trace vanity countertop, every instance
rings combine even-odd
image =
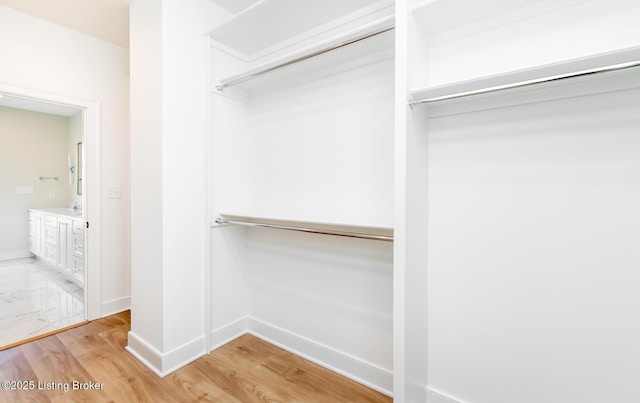
[[[77,211],[71,208],[38,208],[36,209],[29,209],[29,211],[42,212],[48,214],[52,214],[69,217],[74,218],[82,218],[82,211]]]

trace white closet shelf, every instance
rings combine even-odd
[[[213,30],[210,36],[218,48],[244,61],[253,61],[280,48],[285,48],[294,43],[309,37],[313,37],[372,14],[393,3],[388,0],[324,0],[321,7],[315,8],[313,12],[309,12],[309,2],[294,0],[260,0]]]
[[[543,0],[494,0],[490,2],[471,2],[464,0],[426,0],[420,2],[412,8],[412,13],[415,19],[419,21],[420,26],[424,27],[430,32],[443,32],[468,25],[507,12],[541,2]]]
[[[416,23],[421,27],[421,31],[429,35],[436,35],[460,29],[468,34],[525,19],[582,3],[588,0],[558,0],[554,1],[536,0],[494,0],[490,2],[470,2],[466,0],[424,0],[415,5],[411,10]]]
[[[531,24],[539,24],[544,27],[545,21],[554,20],[550,16],[566,15],[567,9],[569,14],[582,12],[580,7],[591,0],[496,0],[489,2],[471,2],[464,0],[428,0],[420,2],[412,8],[412,20],[420,37],[420,41],[428,48],[436,47],[444,44],[451,45],[461,40],[469,40],[479,35],[488,35],[492,32],[503,30],[512,30],[517,31]],[[506,35],[506,43],[512,35]],[[503,41],[499,38],[498,43]]]
[[[410,90],[409,106],[452,100],[468,97],[524,88],[536,85],[556,82],[567,79],[592,75],[635,67],[640,65],[640,47],[635,47],[547,65],[537,66],[526,69],[438,86]]]
[[[305,221],[254,217],[240,215],[226,214],[222,214],[212,219],[211,226],[238,225],[253,227],[269,228],[319,234],[384,241],[393,241],[393,229],[386,227],[351,225]]]
[[[239,84],[265,75],[309,59],[332,52],[336,55],[336,59],[325,61],[325,64],[334,65],[341,62],[337,58],[344,57],[344,54],[340,55],[335,51],[345,46],[354,44],[391,31],[394,27],[394,17],[383,18],[310,46],[273,60],[255,66],[237,74],[220,79],[214,88],[218,91],[222,91],[228,86]],[[357,49],[351,48],[347,55],[349,60],[365,54],[372,54],[387,48],[391,49],[393,45],[393,37],[389,36],[386,41],[379,41],[369,46],[364,46]]]
[[[230,12],[236,14],[243,10],[244,10],[255,4],[261,0],[211,0],[216,4]]]

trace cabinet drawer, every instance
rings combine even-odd
[[[73,276],[80,284],[84,284],[84,258],[76,257],[74,257],[73,261],[72,274]]]
[[[73,221],[72,222],[72,230],[73,234],[78,235],[84,234],[84,228],[83,221],[79,220],[75,220]]]
[[[73,261],[73,272],[76,273],[77,273],[84,270],[84,257],[82,257],[74,256]]]
[[[58,241],[58,228],[56,227],[45,226],[44,228],[45,232],[45,240],[47,244],[53,245],[57,245]]]
[[[74,256],[83,257],[84,255],[84,237],[81,235],[73,235],[72,248],[73,246],[73,254]]]
[[[49,245],[45,245],[45,258],[50,261],[57,264],[58,260],[58,248],[55,246]]]
[[[45,216],[45,226],[57,227],[58,221],[58,217],[56,216]]]

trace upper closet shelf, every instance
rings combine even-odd
[[[337,29],[348,26],[354,22],[382,12],[389,14],[388,10],[393,10],[393,3],[389,0],[324,0],[312,8],[308,1],[292,0],[260,0],[213,30],[210,35],[215,47],[246,62],[251,62],[282,49],[290,47],[312,37],[317,37]]]
[[[525,89],[529,87],[554,83],[570,79],[598,75],[604,73],[618,71],[640,66],[640,47],[637,47],[548,65],[539,66],[528,69],[520,70],[446,85],[416,89],[410,92],[409,106],[413,107],[417,105],[433,103],[512,90]]]
[[[370,38],[390,32],[394,29],[394,17],[386,17],[321,42],[281,57],[248,69],[238,74],[221,79],[215,87],[217,91],[223,91],[226,87],[243,83],[309,59],[331,52],[337,57],[341,57],[336,51],[347,46],[357,44]],[[352,60],[364,54],[371,54],[384,49],[392,49],[393,43],[393,36],[387,36],[386,38],[376,42],[369,41],[370,46],[363,45],[357,48],[350,48],[347,57]],[[335,59],[324,63],[335,64]]]
[[[423,33],[429,37],[429,41],[433,41],[435,37],[445,34],[447,39],[452,39],[458,36],[464,36],[515,21],[527,19],[533,16],[572,6],[590,0],[492,0],[491,2],[460,0],[425,0],[419,2],[412,9],[413,17]]]
[[[228,11],[235,14],[239,12],[248,8],[258,2],[260,0],[212,0],[212,1]]]

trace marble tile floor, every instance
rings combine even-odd
[[[34,258],[24,258],[4,261],[0,261],[0,348],[30,338],[47,333],[84,321],[84,297],[83,289],[46,263]]]

